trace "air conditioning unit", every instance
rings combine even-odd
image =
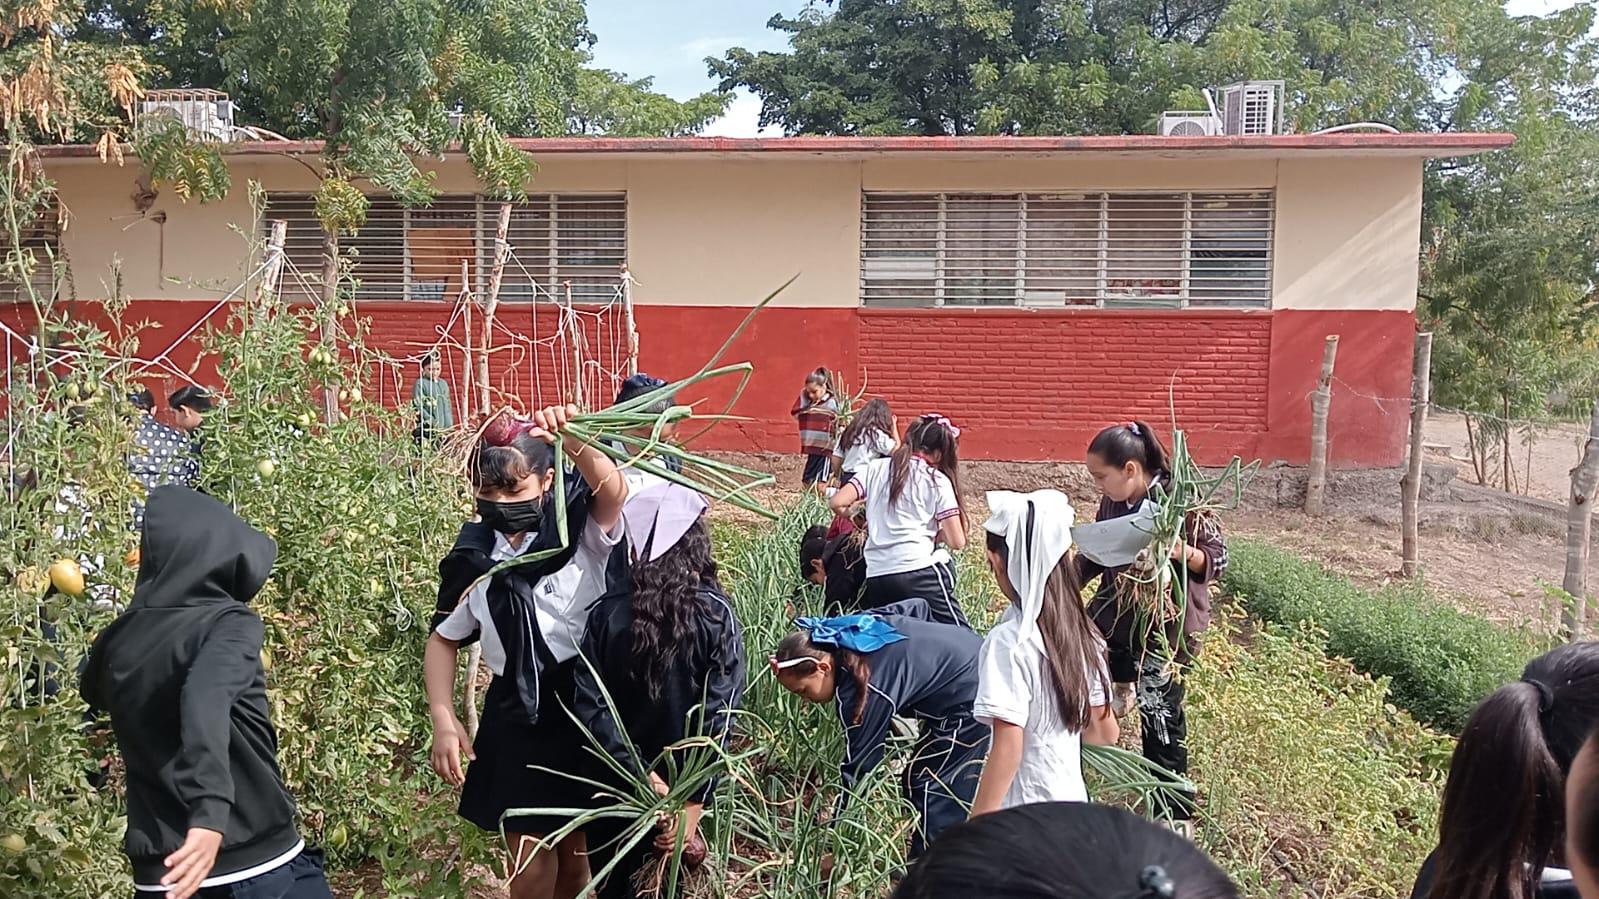
[[[1221,88],[1223,132],[1228,135],[1269,135],[1282,133],[1282,104],[1284,81],[1244,81]]]
[[[177,120],[192,135],[200,138],[226,142],[235,139],[234,106],[225,92],[207,89],[149,90],[140,101],[137,109],[139,124],[165,120]]]
[[[1222,133],[1222,122],[1219,117],[1207,112],[1187,111],[1168,111],[1160,116],[1158,122],[1158,133],[1163,136],[1183,136],[1188,137],[1217,135]]]

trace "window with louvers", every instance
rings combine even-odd
[[[864,305],[881,307],[956,306],[1008,306],[1199,307],[1264,307],[1270,304],[1274,199],[1271,190],[1231,192],[1095,192],[1064,194],[865,193],[862,206],[861,292]]]
[[[501,201],[473,195],[442,195],[427,207],[408,209],[387,197],[373,197],[366,224],[356,234],[342,236],[339,247],[348,254],[358,300],[454,300],[461,294],[462,262],[466,263],[472,291],[486,291],[495,254],[494,239]],[[608,302],[617,295],[621,266],[626,260],[626,196],[619,194],[541,194],[513,204],[507,239],[512,251],[503,274],[499,297],[503,303],[565,297],[565,284],[569,282],[574,303]],[[322,235],[311,196],[302,194],[272,194],[262,226],[264,233],[273,218],[287,221],[286,254],[289,266],[281,282],[285,296],[306,300],[320,295],[323,264]]]
[[[8,240],[0,249],[0,293],[0,303],[30,303],[34,294],[43,302],[54,301],[58,290],[58,274],[64,280],[66,273],[57,269],[62,260],[60,252],[60,237],[57,217],[52,214],[41,216],[22,231],[19,242],[21,254]]]

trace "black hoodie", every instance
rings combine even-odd
[[[181,846],[190,827],[221,831],[223,839],[212,877],[243,871],[292,852],[300,841],[294,825],[294,806],[279,773],[260,654],[264,636],[262,620],[245,605],[264,585],[276,556],[276,544],[217,501],[184,487],[166,486],[151,491],[146,508],[138,576],[131,606],[97,637],[83,669],[81,693],[91,707],[108,711],[127,768],[128,822],[125,844],[137,884],[155,885],[166,872],[163,859]]]

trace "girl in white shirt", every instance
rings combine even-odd
[[[897,422],[887,402],[880,398],[874,398],[866,403],[840,435],[835,456],[840,474],[839,481],[840,485],[849,483],[855,473],[872,461],[890,456],[899,445]]]
[[[1011,601],[1010,608],[985,639],[979,658],[979,684],[973,715],[992,728],[992,744],[971,812],[974,816],[1024,804],[1063,801],[1088,801],[1081,768],[1081,743],[1114,744],[1119,728],[1109,706],[1109,682],[1104,643],[1080,599],[1081,588],[1069,553],[1074,512],[1069,500],[1059,491],[1043,490],[1032,493],[989,492],[990,519],[985,523],[989,561],[1001,589]]]
[[[909,427],[905,440],[890,457],[869,462],[830,499],[834,514],[844,514],[858,501],[865,500],[867,529],[864,556],[867,569],[863,606],[874,608],[917,597],[929,603],[934,621],[971,628],[956,599],[954,572],[947,549],[958,551],[966,545],[963,509],[959,497],[957,440],[961,431],[942,415],[926,414]]]

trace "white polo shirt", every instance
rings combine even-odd
[[[865,499],[867,532],[864,554],[868,576],[875,577],[919,570],[948,559],[947,553],[935,548],[934,537],[942,521],[961,513],[951,482],[943,473],[920,457],[912,455],[903,491],[896,501],[890,502],[891,458],[870,461],[855,473],[851,482]]]
[[[545,643],[557,663],[577,657],[585,631],[590,608],[604,593],[607,586],[606,576],[611,550],[625,538],[625,525],[621,519],[607,533],[591,517],[579,538],[577,550],[565,566],[540,580],[534,587],[537,620]],[[458,641],[467,639],[475,633],[480,635],[483,661],[495,675],[503,677],[506,659],[504,644],[489,613],[487,594],[489,580],[484,580],[473,587],[466,598],[435,630],[446,639]],[[520,546],[513,546],[503,533],[496,532],[491,558],[497,563],[517,556],[531,544],[533,534],[524,535]]]

